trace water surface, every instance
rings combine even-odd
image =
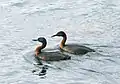
[[[3,84],[60,84],[119,84],[120,80],[120,43],[119,45],[120,40],[120,36],[119,32],[120,32],[120,0],[1,0],[0,3],[0,51],[1,49],[0,56],[1,56],[0,61],[0,71],[1,69],[0,78],[0,83]],[[55,62],[51,63],[51,65],[62,68],[58,69],[49,68],[45,77],[43,79],[39,76],[32,73],[31,71],[36,68],[35,66],[25,60],[23,56],[26,55],[27,52],[34,51],[35,47],[38,43],[32,42],[32,38],[37,38],[41,36],[45,36],[48,42],[47,49],[53,48],[60,43],[61,38],[51,38],[51,35],[54,34],[61,30],[66,32],[68,36],[68,40],[67,43],[76,43],[85,45],[94,49],[98,52],[96,53],[89,53],[83,56],[73,56],[71,60],[67,61]]]

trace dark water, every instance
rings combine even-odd
[[[120,39],[120,11],[120,0],[1,0],[0,3],[0,51],[1,49],[0,56],[0,71],[1,69],[0,78],[0,84],[119,84],[120,82],[120,43],[119,45]],[[56,68],[48,68],[46,76],[43,79],[39,76],[32,73],[31,71],[36,68],[36,67],[24,59],[24,56],[30,55],[26,53],[34,50],[37,43],[33,42],[32,43],[32,39],[41,36],[45,36],[48,42],[47,49],[55,48],[54,47],[59,44],[60,38],[51,38],[51,35],[59,31],[62,30],[66,32],[68,36],[68,39],[67,43],[74,43],[83,44],[96,50],[99,53],[89,53],[83,56],[73,56],[71,60],[67,61],[55,62],[51,63],[51,65]]]

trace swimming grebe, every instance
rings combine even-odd
[[[41,52],[41,50],[45,48],[47,44],[47,42],[45,38],[44,37],[40,37],[37,39],[32,40],[34,41],[38,41],[42,43],[42,45],[40,45],[36,48],[35,52],[35,56],[40,58],[41,60],[48,61],[53,61],[66,60],[71,59],[71,57],[67,55],[64,55],[58,51],[54,52]]]
[[[60,44],[60,50],[66,52],[77,55],[81,55],[80,54],[82,55],[85,54],[89,52],[94,52],[96,51],[92,49],[82,45],[74,44],[65,44],[65,43],[67,39],[67,34],[66,36],[65,32],[61,31],[56,34],[51,37],[59,36],[63,37],[63,38]]]

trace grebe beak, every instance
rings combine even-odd
[[[56,35],[52,35],[54,36],[50,36],[53,37],[58,36]]]
[[[38,41],[38,39],[32,39],[32,41]]]

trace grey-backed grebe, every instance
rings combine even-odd
[[[77,55],[81,55],[80,54],[82,55],[85,54],[89,52],[94,52],[96,51],[88,47],[82,45],[74,44],[65,44],[65,43],[67,39],[67,34],[66,36],[65,32],[61,31],[56,34],[51,37],[53,37],[57,36],[62,37],[63,37],[63,38],[60,44],[60,50],[66,52]]]
[[[52,52],[42,52],[41,50],[45,48],[47,44],[47,42],[45,38],[44,37],[40,37],[37,39],[33,39],[33,41],[37,41],[42,43],[42,45],[39,45],[35,50],[35,56],[39,57],[41,60],[48,61],[55,61],[66,60],[71,59],[71,57],[67,55],[65,55],[59,52],[60,51]]]

